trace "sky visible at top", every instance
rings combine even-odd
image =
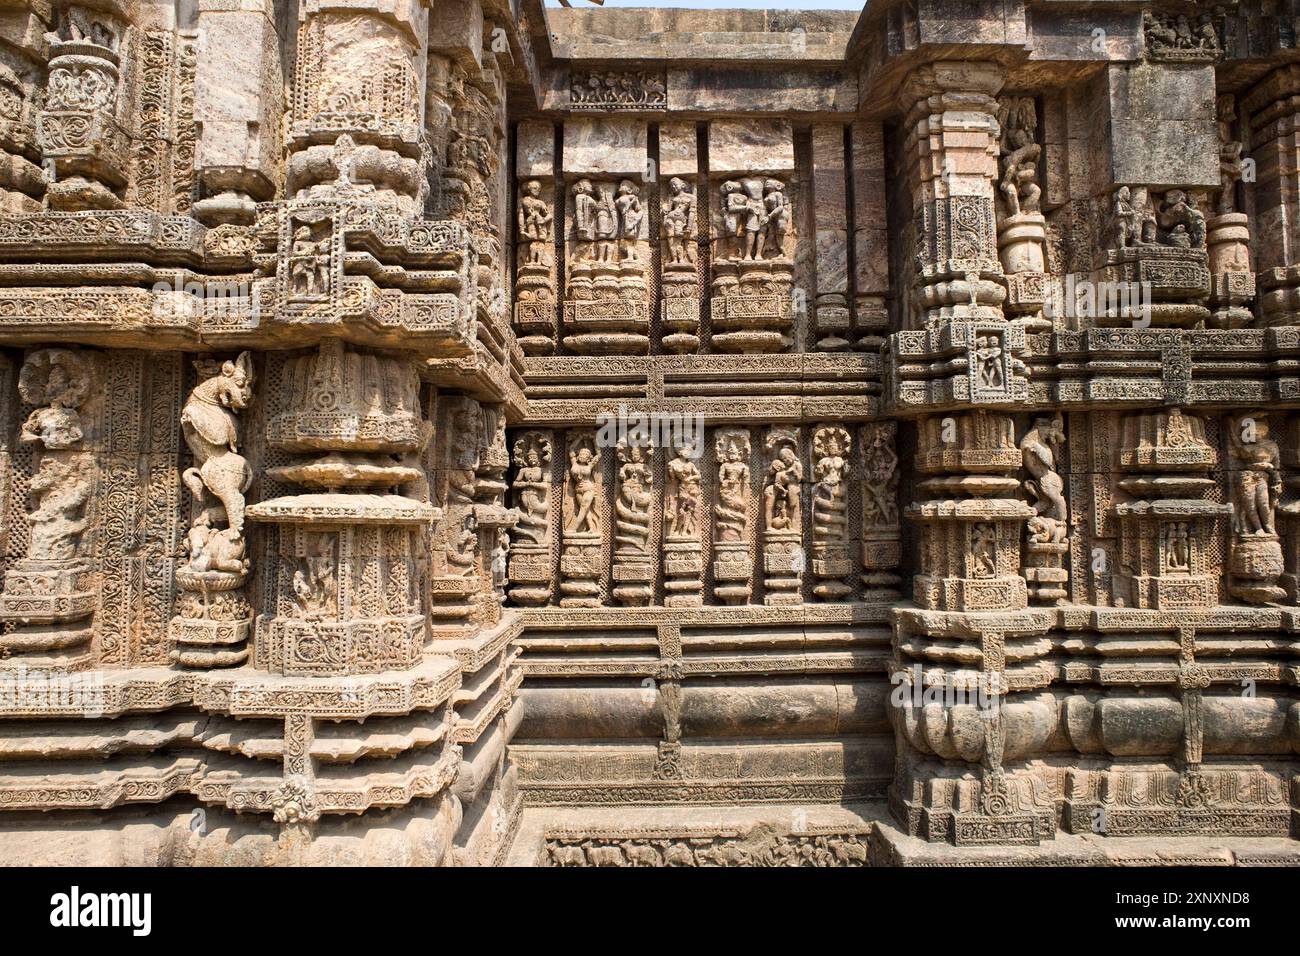
[[[605,0],[604,7],[681,7],[701,9],[710,8],[831,10],[862,10],[866,0]],[[569,0],[573,8],[595,8],[595,5],[584,0]],[[545,0],[546,7],[560,7],[558,0]]]

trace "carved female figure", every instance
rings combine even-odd
[[[546,479],[546,473],[551,461],[551,451],[550,442],[541,438],[526,435],[515,442],[514,457],[517,470],[513,486],[521,516],[515,531],[520,540],[536,544],[543,544],[548,537],[549,523],[549,484]]]
[[[570,487],[570,518],[565,527],[565,532],[599,534],[601,529],[598,515],[594,507],[597,491],[595,472],[600,460],[600,452],[585,444],[570,449],[568,479]]]
[[[696,196],[682,179],[675,177],[669,182],[670,196],[663,206],[663,229],[668,242],[670,264],[691,264],[695,262],[694,244],[690,241],[696,230]]]
[[[898,457],[894,447],[894,424],[881,421],[870,426],[866,450],[866,479],[864,483],[863,522],[866,528],[887,528],[895,526],[899,520],[896,498]]]
[[[619,449],[619,495],[615,505],[617,531],[615,537],[619,549],[643,552],[648,550],[652,477],[649,470],[645,449],[640,444],[630,444]]]
[[[635,261],[637,257],[636,244],[640,237],[642,221],[644,217],[639,188],[630,180],[625,179],[620,183],[615,204],[618,212],[620,244],[622,248],[621,258],[623,262]]]
[[[665,502],[670,536],[693,538],[697,530],[697,514],[700,492],[700,472],[692,458],[695,449],[687,444],[677,448],[676,456],[667,465],[669,492]]]
[[[1112,216],[1112,226],[1115,237],[1115,248],[1122,249],[1137,245],[1141,239],[1138,233],[1137,218],[1129,187],[1121,186],[1116,190]]]
[[[1245,416],[1233,422],[1230,428],[1230,443],[1232,458],[1239,466],[1233,473],[1233,498],[1236,532],[1240,535],[1271,535],[1275,533],[1274,514],[1281,487],[1281,465],[1278,444],[1268,437],[1268,426],[1266,418]]]
[[[792,445],[786,442],[780,448],[770,465],[764,495],[765,529],[772,531],[798,531],[801,526],[801,492],[803,477],[803,468]]]
[[[742,433],[719,438],[718,449],[720,461],[718,471],[718,502],[715,506],[718,540],[726,542],[743,541],[747,530],[750,472],[746,459],[749,451],[748,440]]]
[[[765,181],[764,213],[761,221],[762,229],[759,245],[758,258],[767,257],[769,249],[773,258],[781,258],[784,254],[785,241],[792,215],[790,204],[786,197],[784,183],[776,179],[769,179]]]
[[[992,577],[996,575],[996,551],[997,541],[995,528],[991,523],[981,522],[972,526],[971,550],[974,561],[973,577],[980,578]]]

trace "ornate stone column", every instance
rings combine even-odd
[[[662,123],[659,130],[659,174],[661,178],[661,286],[662,290],[661,317],[663,332],[661,343],[665,351],[688,355],[699,350],[701,312],[698,243],[700,212],[697,182],[699,176],[696,127],[693,122]]]
[[[545,355],[555,352],[557,342],[556,255],[555,233],[558,226],[556,212],[563,204],[557,205],[554,164],[555,129],[552,123],[526,121],[518,125],[515,170],[518,178],[514,326],[520,346],[527,355]]]
[[[18,394],[30,411],[18,434],[20,443],[31,448],[23,489],[29,496],[25,529],[11,528],[11,535],[25,534],[27,543],[22,556],[6,571],[0,601],[0,620],[9,625],[0,637],[0,652],[7,661],[41,671],[83,670],[93,666],[91,617],[97,609],[93,557],[94,504],[99,479],[96,453],[104,439],[102,398],[93,387],[102,376],[99,353],[59,348],[29,351],[18,376]]]
[[[525,606],[544,605],[551,599],[555,586],[552,553],[557,530],[553,520],[552,485],[554,434],[549,430],[530,430],[517,435],[513,447],[514,476],[511,486],[519,518],[511,545],[508,570],[510,600]]]
[[[1053,808],[1042,798],[1032,772],[1011,762],[1029,755],[1023,746],[1007,746],[1038,718],[1009,692],[1046,687],[1053,673],[1043,662],[1051,618],[1028,609],[1028,588],[1022,573],[1021,544],[1026,521],[1037,512],[1018,496],[1022,458],[1010,409],[1030,398],[1024,363],[1026,325],[1003,316],[1008,294],[1027,292],[1003,271],[1000,249],[1016,275],[1033,275],[1042,269],[1033,113],[1021,98],[998,103],[1002,68],[989,62],[933,62],[909,76],[905,145],[914,213],[915,311],[903,319],[909,329],[892,334],[886,358],[895,387],[894,406],[902,414],[923,416],[918,424],[914,500],[903,513],[919,527],[919,560],[911,597],[917,606],[893,611],[895,706],[891,708],[899,756],[890,804],[911,833],[958,843],[1035,842],[1053,833]],[[1016,310],[1032,312],[1038,306],[1026,295]]]
[[[803,603],[802,589],[803,575],[808,563],[803,537],[805,499],[803,488],[805,477],[798,429],[777,425],[767,432],[764,442],[767,458],[767,468],[762,489],[762,547],[765,591],[763,604],[771,606],[799,605]]]
[[[563,167],[566,192],[566,270],[563,345],[576,354],[640,355],[649,353],[650,204],[653,198],[646,177],[648,162],[646,123],[637,120],[616,118],[604,120],[582,119],[565,122]]]
[[[37,139],[46,160],[53,166],[53,180],[46,188],[46,205],[57,210],[116,209],[123,207],[121,194],[130,160],[126,97],[122,95],[122,65],[130,59],[135,34],[119,8],[111,12],[68,6],[56,31],[46,35],[50,52],[44,105],[37,122]]]
[[[750,516],[752,493],[750,432],[742,428],[719,429],[715,432],[716,500],[713,511],[713,554],[714,596],[725,604],[748,604],[752,593],[753,559],[751,551],[753,538]]]
[[[1300,66],[1288,64],[1274,69],[1239,99],[1243,135],[1249,140],[1245,152],[1254,160],[1256,181],[1253,188],[1256,234],[1254,246],[1259,284],[1259,319],[1266,326],[1296,325],[1300,306]]]

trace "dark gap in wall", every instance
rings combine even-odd
[[[710,209],[708,123],[700,120],[697,124],[697,181],[696,186],[697,246],[700,283],[700,327],[699,331],[700,343],[698,351],[702,354],[714,352],[711,345],[711,300],[710,293],[712,282],[710,230],[711,220]]]
[[[563,125],[558,123],[553,126],[553,191],[552,229],[554,246],[555,278],[555,306],[553,314],[555,354],[561,354],[562,314],[566,297],[566,283],[567,277],[565,265],[564,242],[568,219],[567,212],[567,199],[564,186],[563,167]]]
[[[816,211],[815,180],[813,173],[813,150],[811,125],[801,125],[793,130],[795,162],[791,193],[801,197],[802,210],[796,209],[802,238],[797,243],[795,253],[795,278],[792,307],[794,312],[792,352],[814,351],[818,337],[815,325],[815,305],[817,297],[816,252]],[[805,575],[805,585],[812,576]]]
[[[663,295],[661,274],[662,264],[660,236],[662,190],[660,184],[662,178],[660,160],[659,124],[650,122],[647,131],[647,147],[648,167],[653,175],[643,178],[643,214],[646,218],[650,259],[648,277],[651,284],[649,300],[651,307],[648,331],[649,341],[647,347],[649,355],[662,354],[661,339],[663,330],[661,320]]]
[[[507,259],[505,271],[507,286],[508,302],[512,311],[516,296],[516,288],[518,261],[516,242],[512,239],[516,234],[516,224],[519,187],[517,176],[517,155],[518,123],[508,124],[506,136],[506,155],[505,160],[506,170],[505,183],[506,223],[502,246],[502,253]],[[507,322],[513,323],[513,316],[507,316]]]
[[[843,153],[846,243],[847,292],[848,300],[846,304],[850,315],[850,338],[855,340],[859,332],[858,297],[864,292],[859,288],[857,268],[857,209],[855,191],[855,175],[853,145],[853,124],[845,124],[843,128]],[[854,340],[853,347],[857,350],[857,344]]]
[[[885,207],[887,243],[887,260],[889,264],[893,289],[903,289],[902,293],[892,295],[887,303],[890,332],[910,328],[911,295],[909,286],[913,277],[913,256],[909,251],[909,245],[916,242],[915,212],[910,182],[906,172],[904,136],[900,121],[885,123],[882,131],[886,200]]]

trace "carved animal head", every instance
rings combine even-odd
[[[233,362],[227,361],[222,364],[220,373],[222,380],[219,392],[222,404],[235,410],[242,410],[246,408],[252,396],[253,380],[253,372],[250,353],[245,351]]]

